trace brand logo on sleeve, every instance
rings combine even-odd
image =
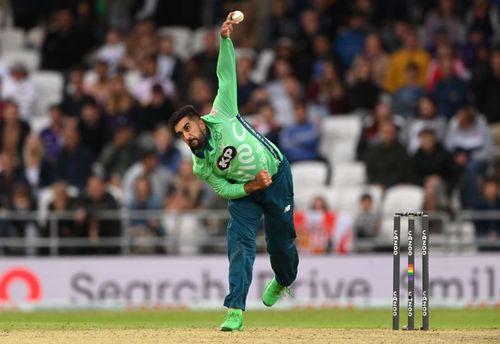
[[[235,147],[231,146],[229,146],[224,148],[222,155],[220,156],[218,160],[217,165],[219,169],[224,170],[228,168],[230,164],[230,161],[235,157],[237,152]]]

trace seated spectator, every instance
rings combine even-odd
[[[450,66],[452,70],[452,74],[458,77],[463,80],[467,80],[468,76],[468,72],[463,61],[459,57],[454,56],[452,48],[448,45],[441,45],[438,50],[438,56],[430,62],[429,68],[427,74],[427,83],[426,87],[428,92],[433,92],[437,83],[443,78],[443,65]]]
[[[38,236],[38,230],[33,220],[27,219],[19,219],[19,218],[0,222],[0,237],[26,239],[31,237],[33,239]],[[36,210],[36,204],[31,195],[30,187],[25,183],[21,182],[13,185],[12,191],[8,205],[7,210],[18,213],[19,216],[23,212],[28,212]],[[4,253],[7,255],[33,255],[36,253],[36,249],[27,245],[23,246],[11,247],[4,247]]]
[[[116,127],[121,125],[119,123],[126,121],[130,121],[134,114],[137,106],[136,101],[128,91],[126,87],[125,82],[122,75],[116,75],[110,79],[110,88],[106,103],[104,105],[104,112],[108,128],[111,131],[115,131]]]
[[[83,105],[81,109],[80,118],[78,125],[78,129],[81,137],[81,143],[89,149],[93,157],[98,157],[104,146],[109,140],[109,133],[106,121],[96,103],[90,102]]]
[[[357,65],[364,63],[368,63],[370,72],[370,78],[380,89],[384,89],[384,79],[389,59],[382,46],[382,43],[379,34],[376,32],[371,32],[366,37],[363,49],[354,60],[352,70],[351,68],[351,73],[355,70]]]
[[[366,15],[360,12],[355,12],[350,15],[348,19],[348,26],[339,32],[335,40],[335,52],[340,58],[344,66],[345,67],[349,67],[357,54],[361,52],[363,48],[367,30]]]
[[[106,191],[106,186],[102,178],[95,176],[91,176],[88,180],[85,191],[80,200],[76,214],[75,221],[84,237],[88,238],[91,244],[99,244],[100,238],[116,238],[121,235],[120,228],[120,223],[117,211],[119,207],[118,203],[112,195]],[[105,246],[98,245],[85,248],[83,253],[90,254],[116,254],[120,252],[119,246],[115,245]],[[106,219],[102,218],[101,212],[108,212]],[[116,218],[109,218],[111,214],[116,214]]]
[[[203,46],[202,51],[198,52],[192,56],[190,60],[190,64],[194,67],[195,71],[193,76],[200,77],[206,79],[215,90],[217,84],[216,69],[219,50],[218,43],[218,38],[217,33],[213,30],[208,30],[203,37]]]
[[[133,28],[126,38],[126,54],[122,62],[123,66],[128,70],[138,70],[145,58],[156,53],[157,50],[158,38],[156,27],[154,22],[150,19],[144,19],[142,18],[136,22]]]
[[[132,203],[134,186],[136,181],[139,177],[147,177],[149,180],[153,194],[157,198],[163,201],[168,193],[172,185],[173,177],[167,169],[159,165],[156,149],[153,147],[145,147],[143,150],[141,160],[132,165],[127,171],[124,176],[123,179],[122,187],[124,191],[124,203],[128,204]]]
[[[248,111],[251,107],[250,103],[250,99],[253,92],[259,87],[251,78],[251,73],[253,69],[253,56],[250,54],[239,56],[237,64],[237,96],[238,108],[240,113],[247,114],[251,113]]]
[[[205,193],[205,189],[203,183],[194,175],[192,167],[192,160],[188,159],[181,162],[180,168],[178,173],[175,177],[171,189],[171,191],[166,199],[164,207],[168,210],[192,210],[200,208],[202,206]]]
[[[493,155],[493,144],[489,129],[484,117],[475,112],[475,109],[470,105],[466,105],[458,111],[456,115],[450,120],[447,131],[446,138],[446,147],[453,155],[454,161],[460,172],[462,181],[462,206],[469,209],[473,206],[473,201],[477,186],[478,178],[485,175],[489,163]]]
[[[35,134],[31,134],[27,137],[23,152],[22,169],[33,193],[33,197],[37,197],[39,190],[52,184],[54,177],[54,172],[53,167],[49,161],[44,156],[44,150],[42,142],[39,136]]]
[[[303,103],[296,103],[294,108],[295,112],[295,123],[284,127],[280,133],[279,140],[280,147],[284,154],[291,163],[298,161],[311,160],[316,160],[320,159],[319,150],[319,144],[320,134],[318,129],[315,124],[310,121],[304,105]]]
[[[140,149],[134,139],[134,131],[131,123],[127,121],[123,121],[116,129],[112,137],[112,141],[105,145],[100,155],[97,160],[97,164],[102,172],[105,179],[110,181],[114,185],[121,185],[122,179],[126,172],[130,167],[140,156]]]
[[[200,77],[198,77],[191,80],[188,89],[188,98],[190,103],[201,113],[206,114],[211,112],[214,98],[215,97],[214,90],[212,89],[208,80]]]
[[[49,109],[50,122],[49,126],[45,128],[41,131],[40,136],[42,140],[44,148],[44,154],[47,159],[51,164],[55,164],[56,159],[61,149],[63,140],[64,127],[63,114],[61,108],[61,106],[57,104],[52,104]]]
[[[307,88],[306,95],[306,99],[309,107],[313,107],[315,111],[311,114],[316,117],[321,117],[344,113],[347,109],[347,96],[345,87],[341,75],[333,62],[328,61],[323,63],[321,75],[318,79],[312,81]]]
[[[350,111],[363,110],[371,110],[376,104],[380,95],[381,90],[372,78],[372,74],[370,64],[366,61],[362,59],[358,59],[352,68],[352,80],[347,92],[348,102],[348,107]]]
[[[126,52],[126,48],[119,30],[111,28],[107,31],[104,44],[97,50],[96,55],[97,58],[102,61],[105,61],[109,67],[111,74],[116,73],[120,66],[124,57]]]
[[[444,30],[447,32],[451,45],[459,45],[463,43],[463,38],[465,29],[460,17],[457,14],[456,1],[452,0],[439,0],[436,7],[427,13],[424,24],[426,42],[425,46],[431,47],[433,42],[435,42],[437,34]]]
[[[64,91],[61,107],[63,114],[70,117],[78,117],[81,112],[82,105],[92,102],[96,102],[95,98],[88,94],[84,86],[84,70],[80,67],[74,67],[69,76],[69,81]]]
[[[93,161],[92,155],[88,148],[81,143],[80,139],[80,135],[77,129],[73,127],[67,127],[64,132],[64,139],[63,146],[57,157],[57,161],[55,170],[57,179],[66,181],[67,183],[76,187],[81,190],[85,187],[88,178],[91,174],[91,169]]]
[[[468,94],[468,87],[467,82],[455,75],[453,72],[451,61],[447,60],[441,60],[441,66],[442,78],[436,85],[435,92],[436,100],[438,107],[438,112],[448,118],[450,118],[466,103]]]
[[[163,79],[158,75],[157,64],[155,56],[149,56],[144,59],[142,66],[142,75],[141,79],[137,81],[134,87],[132,92],[134,96],[143,106],[148,104],[152,102],[153,96],[153,85],[160,85],[162,88],[165,95],[170,98],[175,95],[175,86],[170,79]]]
[[[413,29],[409,29],[404,33],[403,40],[403,47],[392,54],[389,62],[385,80],[385,88],[388,92],[392,93],[401,87],[405,85],[405,70],[410,62],[418,65],[418,71],[417,82],[419,86],[425,87],[426,73],[430,59],[428,53],[419,46],[417,32]]]
[[[174,52],[174,43],[172,37],[165,35],[160,38],[157,60],[158,72],[159,77],[163,80],[165,79],[172,80],[179,91],[182,92],[182,89],[186,89],[186,84],[184,72],[184,68],[183,61]]]
[[[55,216],[60,215],[62,216],[48,222],[43,230],[42,237],[51,238],[52,233],[50,232],[53,225],[52,222],[56,221],[58,233],[55,233],[60,239],[84,237],[84,233],[79,232],[82,228],[76,224],[73,218],[67,213],[76,210],[78,203],[76,198],[70,196],[68,189],[68,185],[62,181],[54,182],[51,187],[53,194],[53,199],[49,206],[48,210],[52,212]],[[75,246],[68,246],[60,245],[63,246],[58,249],[58,254],[63,255],[76,255],[81,253],[82,249]]]
[[[408,178],[408,158],[405,147],[398,141],[398,134],[396,125],[393,122],[387,121],[381,124],[380,131],[380,142],[370,147],[366,155],[367,165],[367,174],[369,183],[382,186],[384,189],[392,186],[406,182]]]
[[[173,105],[170,99],[166,97],[162,87],[158,84],[152,85],[152,97],[150,102],[145,106],[135,112],[135,117],[134,122],[139,133],[146,132],[150,133],[162,122],[167,122],[171,115],[175,110]]]
[[[268,98],[275,110],[276,116],[280,124],[291,123],[293,115],[293,102],[287,94],[285,84],[286,80],[292,77],[292,67],[289,61],[282,59],[276,59],[272,66],[272,78],[264,85],[267,92]]]
[[[15,102],[8,100],[4,102],[3,116],[0,122],[0,152],[4,152],[8,154],[16,156],[17,158],[21,159],[22,152],[25,140],[30,132],[30,127],[28,123],[19,118],[18,106]]]
[[[282,127],[278,122],[275,116],[274,109],[270,103],[265,103],[260,105],[259,109],[257,113],[252,119],[252,125],[257,131],[263,135],[273,143],[279,147],[279,137]]]
[[[129,231],[132,238],[131,251],[134,253],[165,253],[161,245],[141,245],[141,239],[147,239],[152,240],[159,237],[165,236],[165,232],[161,224],[161,218],[141,218],[133,216],[130,225]],[[161,200],[155,197],[152,192],[148,177],[141,177],[136,180],[134,188],[134,198],[131,203],[127,205],[128,209],[137,211],[160,210],[162,209],[162,204]]]
[[[17,64],[11,67],[9,76],[2,80],[2,98],[14,100],[18,104],[19,110],[19,116],[22,120],[29,121],[35,114],[34,109],[37,93],[34,81],[29,76],[27,68],[22,64]]]
[[[408,151],[410,155],[413,155],[420,146],[420,139],[419,134],[424,129],[431,129],[434,133],[435,141],[442,143],[446,134],[447,122],[445,118],[437,112],[437,105],[433,96],[429,95],[423,95],[418,102],[418,109],[416,118],[411,121],[408,126],[408,134],[407,141]]]
[[[381,220],[380,215],[374,207],[373,200],[372,196],[368,193],[364,193],[360,198],[359,203],[359,211],[356,215],[354,221],[354,232],[357,239],[376,238],[379,232],[380,228]]]
[[[483,180],[481,194],[477,198],[475,203],[473,209],[479,211],[487,211],[498,212],[500,209],[499,182],[494,178],[490,177]],[[474,221],[476,232],[476,237],[482,239],[497,240],[500,236],[500,221],[492,216],[491,218],[483,219]]]
[[[401,87],[394,91],[392,107],[393,112],[408,118],[416,115],[419,99],[423,96],[425,92],[423,87],[418,84],[417,78],[419,73],[418,66],[413,63],[409,63],[406,68],[405,72],[406,76],[406,83]]]
[[[181,151],[176,147],[175,142],[175,138],[171,130],[164,124],[160,124],[157,128],[154,134],[154,137],[158,160],[159,164],[164,167],[168,169],[171,173],[175,175],[178,171],[180,167],[182,156]]]
[[[12,193],[15,185],[20,184],[30,185],[26,178],[21,167],[19,165],[17,157],[3,151],[0,155],[0,164],[1,168],[0,173],[0,209],[4,209],[7,208],[12,197]]]
[[[84,86],[87,94],[95,98],[99,104],[105,104],[109,93],[110,87],[109,73],[108,66],[107,62],[103,60],[99,60],[94,63],[93,72],[88,74],[84,79]]]
[[[473,77],[471,81],[471,87],[474,98],[474,103],[479,111],[485,115],[488,123],[492,129],[493,134],[496,144],[500,144],[500,97],[498,96],[500,93],[500,45],[492,51],[489,61],[485,69],[485,73],[473,73]]]

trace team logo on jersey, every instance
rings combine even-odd
[[[226,146],[228,147],[225,147],[222,154],[219,158],[217,164],[219,168],[219,169],[224,170],[228,168],[231,160],[236,156],[237,151],[235,147],[231,146]]]

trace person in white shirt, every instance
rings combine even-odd
[[[37,94],[35,85],[33,81],[29,76],[27,68],[22,64],[16,64],[11,67],[9,75],[2,81],[2,99],[13,99],[18,105],[20,118],[27,121],[33,116],[35,103]]]

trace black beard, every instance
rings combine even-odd
[[[189,141],[189,145],[191,149],[196,151],[201,150],[205,147],[205,141],[200,138],[196,138],[198,139],[192,139],[193,140]],[[197,144],[195,145],[191,144],[196,140],[197,142]]]

